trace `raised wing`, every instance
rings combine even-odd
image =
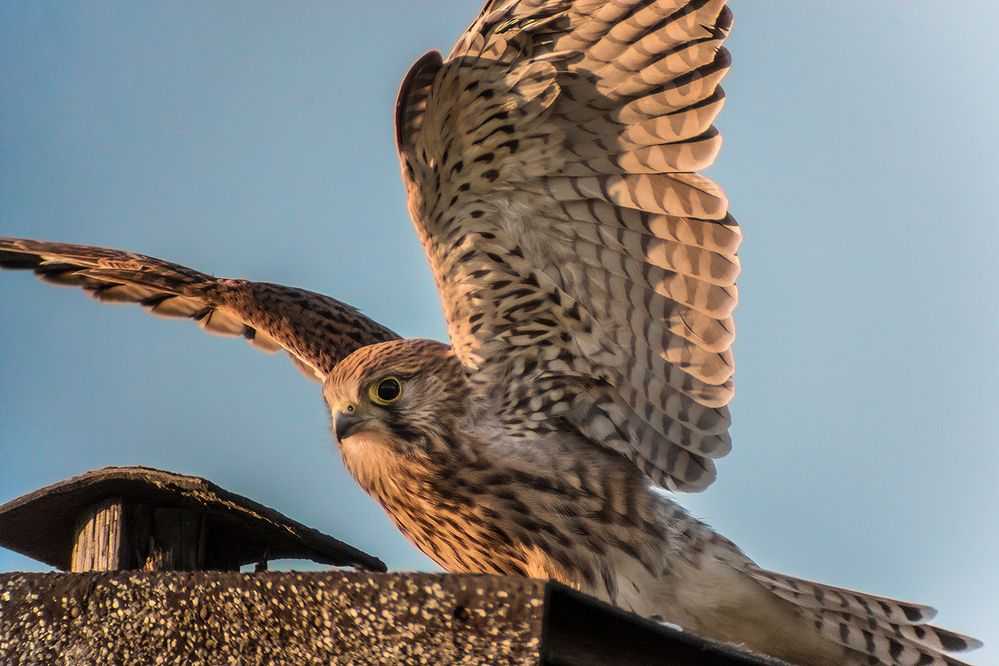
[[[406,78],[397,105],[397,142],[412,215],[435,274],[456,353],[479,386],[494,393],[511,433],[554,426],[551,417],[569,423],[589,438],[622,453],[665,488],[701,490],[715,478],[713,461],[730,451],[728,403],[733,395],[732,325],[740,233],[719,187],[695,172],[711,164],[721,144],[712,122],[724,102],[719,82],[729,68],[729,57],[721,45],[733,22],[723,0],[524,0],[489,3],[445,61],[435,52],[421,58]]]
[[[107,248],[0,237],[0,268],[33,270],[43,280],[58,285],[80,287],[103,303],[139,303],[148,311],[159,316],[192,318],[207,332],[227,336],[242,336],[257,348],[273,353],[284,349],[300,369],[313,380],[322,381],[338,362],[358,348],[400,337],[367,317],[354,308],[324,295],[280,285],[236,279],[222,279],[151,257]]]

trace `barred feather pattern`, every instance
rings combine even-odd
[[[730,451],[728,408],[734,364],[731,352],[740,234],[719,188],[695,172],[712,163],[721,139],[711,123],[724,97],[717,83],[728,69],[728,57],[721,44],[732,23],[723,2],[490,2],[445,60],[433,54],[422,57],[406,79],[398,103],[397,139],[413,217],[435,273],[455,351],[476,384],[502,404],[533,403],[554,417],[567,419],[589,438],[627,457],[655,482],[670,489],[701,490],[716,478],[713,460]],[[528,422],[514,409],[505,422],[514,437],[545,426],[541,417]]]
[[[510,404],[483,408],[484,402],[452,348],[431,340],[389,341],[357,351],[336,367],[324,386],[324,395],[335,415],[348,410],[364,427],[339,439],[345,466],[367,492],[378,500],[404,535],[448,571],[554,578],[629,611],[680,626],[699,635],[735,644],[794,663],[837,666],[857,664],[961,664],[948,654],[978,647],[975,639],[927,624],[934,614],[930,607],[837,588],[764,570],[707,525],[691,517],[627,459],[604,447],[589,446],[581,433],[559,428],[531,427],[515,438],[499,416],[509,408],[526,420],[536,414],[538,397],[527,394]],[[379,405],[368,398],[381,378],[392,376],[404,382],[399,400]],[[561,403],[565,397],[557,392],[550,402]]]
[[[983,645],[978,639],[927,624],[937,614],[934,608],[925,605],[910,603],[791,577],[751,565],[746,568],[753,579],[778,596],[794,604],[822,636],[868,657],[869,664],[959,665],[963,663],[945,653],[973,650]]]
[[[395,333],[361,314],[357,309],[329,297],[309,291],[269,283],[217,278],[189,268],[144,255],[101,247],[0,237],[0,268],[33,270],[42,280],[54,285],[78,287],[99,301],[107,303],[136,303],[154,315],[170,318],[190,318],[208,333],[224,336],[241,336],[258,349],[270,353],[284,350],[299,369],[309,378],[321,382],[337,363],[359,347],[399,338]]]
[[[580,432],[554,426],[554,415],[570,413],[577,391],[565,390],[555,378],[541,384],[545,399],[525,387],[502,393],[507,403],[494,403],[479,393],[451,347],[432,341],[404,340],[342,303],[311,292],[264,283],[223,279],[144,255],[88,246],[0,238],[0,268],[32,270],[49,283],[78,287],[102,301],[139,303],[157,315],[193,318],[209,332],[246,337],[266,351],[284,348],[313,375],[325,373],[324,393],[333,410],[345,398],[360,406],[372,381],[389,373],[406,379],[404,406],[384,411],[365,435],[340,441],[346,467],[416,545],[450,571],[552,577],[640,615],[673,622],[699,634],[804,663],[962,664],[947,653],[978,647],[976,639],[926,624],[934,612],[928,607],[822,585],[760,569],[727,540],[687,514],[623,457],[589,443]],[[528,426],[523,437],[512,437],[506,422],[513,413]],[[516,359],[513,373],[530,373],[528,360]]]
[[[847,591],[763,571],[728,542],[657,494],[656,488],[697,492],[715,480],[714,461],[731,451],[729,402],[734,394],[732,347],[741,232],[719,187],[697,172],[712,164],[722,140],[712,123],[724,104],[721,82],[731,62],[722,44],[733,23],[724,0],[496,0],[488,3],[446,58],[433,51],[417,61],[404,81],[397,103],[397,143],[410,212],[434,273],[448,325],[455,361],[465,369],[472,417],[466,428],[483,428],[481,442],[507,442],[503,464],[510,468],[525,445],[608,469],[607,454],[644,477],[592,482],[605,493],[630,483],[632,507],[649,521],[641,528],[607,534],[592,524],[576,531],[586,552],[601,552],[604,558],[587,569],[585,552],[563,553],[559,515],[530,520],[555,536],[530,574],[556,577],[644,615],[661,615],[704,634],[805,663],[957,664],[946,652],[974,648],[975,640],[925,624],[925,607]],[[388,508],[400,527],[448,568],[466,571],[468,554],[448,555],[479,517],[438,516],[436,500],[421,509],[465,530],[441,539],[405,510]],[[585,474],[547,458],[539,465],[586,486]],[[503,491],[543,515],[553,497],[527,500],[522,489]],[[480,551],[474,566],[495,566],[498,555]],[[407,504],[382,492],[386,507]],[[630,544],[626,551],[606,547],[610,544]],[[550,475],[540,486],[557,487]],[[489,506],[481,495],[472,503]]]

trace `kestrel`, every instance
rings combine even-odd
[[[418,60],[403,80],[396,107],[396,139],[411,217],[431,263],[452,343],[404,339],[341,302],[315,293],[273,284],[219,278],[143,255],[86,246],[0,238],[0,266],[33,270],[48,282],[81,287],[101,301],[138,303],[156,315],[192,318],[210,332],[243,337],[266,351],[283,350],[322,387],[345,466],[409,539],[447,570],[554,578],[624,609],[799,664],[961,664],[948,654],[979,646],[975,639],[929,625],[932,608],[785,576],[759,567],[733,544],[675,504],[669,491],[701,491],[715,479],[715,461],[731,449],[729,403],[733,395],[733,324],[741,233],[718,186],[697,172],[711,164],[722,142],[712,123],[725,101],[719,83],[730,66],[723,46],[733,19],[723,0],[492,0],[444,58],[434,50]]]

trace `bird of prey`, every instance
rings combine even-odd
[[[949,654],[979,646],[978,640],[929,625],[932,608],[786,576],[760,567],[726,539],[675,504],[671,491],[700,491],[715,480],[715,461],[730,451],[734,324],[741,232],[718,185],[697,172],[712,163],[721,143],[713,122],[723,104],[722,80],[731,62],[723,44],[733,22],[724,0],[490,0],[446,58],[434,50],[416,61],[402,83],[395,111],[397,148],[411,216],[428,257],[446,316],[450,343],[404,339],[345,304],[313,292],[266,283],[220,278],[139,254],[79,245],[0,238],[0,265],[33,270],[48,282],[81,287],[101,301],[137,303],[156,315],[192,318],[209,332],[243,337],[265,351],[285,350],[307,375],[321,382],[345,466],[409,539],[447,570],[553,578],[635,613],[799,664],[961,664]]]

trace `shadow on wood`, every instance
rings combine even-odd
[[[270,559],[308,559],[325,564],[385,572],[383,561],[249,499],[223,489],[205,479],[141,467],[107,467],[47,486],[0,506],[0,545],[55,567],[78,572],[128,570],[238,570],[241,565],[253,563],[264,568]]]

